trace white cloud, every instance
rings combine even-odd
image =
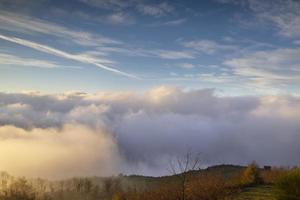
[[[14,37],[5,36],[0,34],[0,39],[1,39],[21,45],[46,53],[64,58],[80,62],[82,63],[91,64],[95,66],[99,67],[105,70],[109,71],[125,76],[133,78],[137,78],[137,77],[133,75],[105,65],[107,62],[111,62],[104,59],[96,58],[89,55],[83,54],[71,54],[51,47],[33,42],[31,41],[18,38]]]
[[[189,81],[194,82],[196,81],[199,85],[203,85],[216,88],[219,88],[220,84],[221,84],[223,88],[226,88],[226,92],[230,91],[234,95],[238,90],[238,94],[245,93],[246,88],[248,92],[248,85],[244,82],[246,82],[244,79],[239,76],[233,74],[222,72],[223,73],[211,72],[208,72],[204,73],[191,73],[177,74],[171,73],[169,78],[164,78],[161,80],[170,81]],[[251,88],[250,91],[253,93],[253,88]]]
[[[186,22],[187,21],[186,18],[182,18],[178,19],[172,20],[161,22],[156,22],[152,24],[148,25],[152,27],[167,26],[177,26],[182,24]]]
[[[297,40],[293,42],[294,44],[299,45],[300,45],[300,40]]]
[[[181,19],[173,20],[162,23],[162,25],[170,26],[174,26],[182,24],[187,21],[185,20],[187,19],[183,18]]]
[[[116,47],[100,47],[96,49],[100,51],[100,52],[107,53],[107,54],[112,52],[115,53],[119,53],[124,54],[128,56],[150,57],[156,57],[166,59],[191,59],[195,58],[195,53],[191,51],[181,51],[165,49],[152,49],[134,48],[129,46],[127,47],[120,48]]]
[[[195,58],[193,52],[185,51],[181,51],[165,50],[152,50],[154,51],[150,51],[154,54],[160,57],[160,58],[169,59],[191,59]]]
[[[124,24],[126,25],[135,23],[135,19],[127,13],[123,12],[117,12],[112,14],[107,17],[108,22],[112,24]]]
[[[191,41],[182,41],[181,44],[185,47],[194,49],[201,52],[201,53],[212,54],[216,53],[218,51],[232,51],[237,49],[237,47],[232,45],[230,45],[220,44],[214,41],[210,40],[195,40]]]
[[[62,67],[62,66],[54,62],[49,62],[51,61],[37,59],[25,58],[9,54],[4,53],[0,53],[0,64],[5,65],[9,65],[26,66],[42,68],[55,68]]]
[[[224,64],[230,66],[234,68],[235,73],[241,76],[252,77],[255,79],[271,84],[277,83],[300,83],[300,65],[299,67],[300,59],[299,57],[300,53],[300,49],[296,48],[297,49],[280,49],[265,51],[260,51],[247,55],[237,58],[233,58],[225,61]]]
[[[141,4],[137,5],[137,10],[142,13],[142,14],[156,17],[160,17],[170,13],[174,10],[174,7],[166,2],[163,2],[155,5],[145,4]]]
[[[195,65],[191,63],[182,63],[178,65],[181,67],[187,69],[191,69],[195,67]]]

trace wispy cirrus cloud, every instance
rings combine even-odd
[[[185,69],[191,69],[195,67],[195,65],[191,63],[180,63],[178,66]]]
[[[251,81],[260,85],[266,85],[270,86],[275,84],[279,85],[292,84],[300,84],[300,57],[299,59],[300,52],[300,48],[285,48],[287,49],[280,48],[280,49],[261,51],[254,52],[250,54],[225,60],[223,64],[233,67],[235,74],[243,77],[247,77]]]
[[[85,46],[97,46],[110,44],[114,45],[123,43],[120,41],[97,34],[93,34],[88,32],[72,30],[63,26],[56,24],[50,22],[25,15],[17,14],[4,11],[0,11],[0,30],[5,30],[29,34],[40,34],[53,36],[58,37],[65,40],[71,40],[73,43]]]
[[[186,22],[186,18],[182,18],[180,19],[173,20],[167,21],[162,23],[162,25],[169,26],[174,26],[182,24],[185,22]]]
[[[178,26],[186,22],[188,20],[185,18],[178,18],[180,19],[171,20],[167,21],[157,22],[154,23],[149,25],[151,27],[167,26]]]
[[[99,67],[105,70],[113,72],[117,74],[118,74],[132,78],[137,78],[137,76],[119,70],[105,65],[106,63],[110,61],[104,60],[102,60],[98,58],[92,57],[88,55],[84,54],[73,54],[57,49],[41,44],[27,40],[22,39],[14,37],[7,36],[0,34],[0,39],[15,43],[24,46],[43,52],[49,54],[68,59],[80,62],[82,63],[91,64],[95,66]]]
[[[135,10],[139,13],[143,15],[150,16],[158,18],[159,17],[166,16],[166,15],[171,13],[175,10],[174,6],[167,2],[155,3],[150,3],[141,1],[131,0],[124,1],[116,0],[106,0],[102,1],[92,0],[79,0],[79,1],[88,5],[95,8],[104,9],[112,11],[125,12],[126,8],[128,12],[128,8]]]
[[[107,22],[111,24],[121,24],[126,25],[133,24],[135,23],[135,19],[130,15],[128,13],[122,12],[118,12],[107,16],[106,19]]]
[[[100,52],[109,54],[110,53],[118,53],[123,54],[129,56],[148,57],[153,57],[170,60],[183,59],[192,59],[196,56],[195,52],[186,50],[180,50],[160,49],[146,49],[142,48],[124,47],[100,47],[98,48],[97,48]]]
[[[31,67],[46,68],[50,69],[53,68],[81,68],[77,66],[67,66],[59,64],[55,62],[52,62],[47,60],[35,59],[22,57],[6,53],[0,53],[0,64],[4,65],[19,66]]]
[[[188,51],[183,51],[163,50],[159,50],[155,51],[155,50],[151,52],[161,58],[166,59],[191,59],[195,58],[195,56],[194,52]]]
[[[237,46],[225,44],[222,44],[212,40],[194,40],[190,41],[181,41],[181,43],[184,47],[189,48],[191,48],[202,53],[209,54],[213,54],[219,51],[232,51],[237,49]]]
[[[137,10],[141,13],[145,15],[157,17],[160,17],[170,13],[176,9],[173,6],[166,2],[161,2],[163,3],[155,4],[141,4],[137,5]]]
[[[300,38],[300,12],[299,14],[300,6],[300,2],[292,0],[269,0],[265,1],[253,0],[248,0],[249,7],[255,14],[258,18],[264,21],[270,22],[278,28],[280,34],[286,37],[295,38]]]
[[[81,2],[94,7],[107,9],[111,9],[120,10],[118,9],[129,7],[134,2],[131,0],[124,1],[122,0],[89,0],[78,0]]]
[[[267,0],[263,1],[257,0],[216,0],[221,3],[240,5],[245,8],[249,9],[256,18],[256,22],[254,23],[261,22],[266,23],[276,28],[279,34],[285,37],[292,38],[300,38],[300,15],[299,11],[300,7],[300,2],[296,0]],[[248,20],[241,20],[246,24],[253,23]]]
[[[131,0],[124,1],[120,0],[103,0],[99,1],[95,0],[78,0],[81,2],[93,7],[115,11],[124,11],[124,10],[129,8],[133,8],[137,11],[143,15],[145,15],[155,17],[159,17],[164,16],[171,13],[175,10],[174,6],[167,2],[154,3],[150,3],[141,1]]]

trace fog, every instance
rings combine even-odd
[[[0,170],[5,170],[17,175],[38,176],[52,178],[60,178],[83,175],[97,175],[102,176],[120,173],[130,173],[152,175],[162,175],[168,173],[167,168],[168,160],[173,157],[184,154],[188,149],[201,154],[201,162],[203,166],[222,163],[245,164],[255,160],[262,165],[295,165],[300,164],[298,156],[300,140],[300,98],[296,96],[279,95],[275,96],[245,96],[233,97],[219,96],[212,89],[188,90],[176,87],[161,86],[143,93],[127,92],[95,93],[67,93],[52,95],[37,93],[0,93]]]

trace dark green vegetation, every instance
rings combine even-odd
[[[203,170],[195,170],[187,171],[184,175],[180,174],[170,176],[158,177],[149,177],[134,175],[128,176],[120,175],[115,177],[103,178],[99,177],[81,178],[75,178],[58,181],[50,181],[42,179],[35,179],[15,178],[4,172],[0,173],[0,200],[102,200],[183,200],[242,200],[261,199],[270,200],[274,199],[283,200],[293,200],[300,199],[300,169],[259,169],[254,162],[247,167],[228,165],[213,166]],[[184,176],[186,181],[183,186],[180,180]]]
[[[275,187],[276,191],[276,195],[277,199],[282,200],[293,200],[300,199],[300,170],[299,168],[297,169],[293,169],[290,171],[285,175],[280,177],[276,183]]]

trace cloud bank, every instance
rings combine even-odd
[[[130,173],[140,173],[150,175],[161,175],[167,173],[167,162],[169,158],[185,153],[189,149],[201,153],[203,165],[222,163],[247,164],[254,159],[261,164],[282,165],[295,165],[300,164],[298,156],[300,139],[300,127],[299,123],[300,109],[300,98],[296,96],[252,96],[234,97],[218,96],[211,89],[197,90],[185,90],[180,88],[162,86],[143,93],[125,92],[99,93],[95,94],[83,93],[68,93],[53,95],[48,95],[37,93],[0,93],[0,144],[1,170],[6,170],[18,174],[33,176],[56,177],[68,177],[76,175],[108,175],[119,172]]]
[[[96,131],[81,125],[68,124],[59,130],[51,128],[45,129],[35,128],[31,130],[26,130],[12,126],[0,126],[0,160],[2,170],[6,170],[13,174],[22,175],[33,177],[39,176],[43,177],[56,178],[78,176],[92,176],[96,174],[101,175],[111,174],[117,172],[118,155],[117,148],[112,138],[100,131]]]

